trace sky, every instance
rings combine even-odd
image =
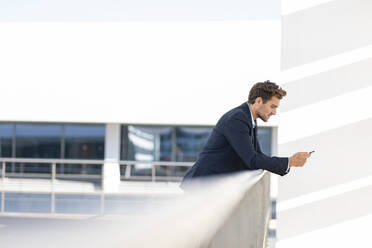
[[[280,0],[172,0],[138,0],[134,1],[124,0],[22,0],[4,0],[0,2],[0,21],[146,21],[163,20],[208,21],[245,20],[280,19]]]

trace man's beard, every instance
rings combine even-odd
[[[263,118],[260,113],[257,113],[258,117],[263,121],[266,122],[269,120],[267,119]]]

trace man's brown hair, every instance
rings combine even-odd
[[[271,82],[268,80],[264,82],[259,82],[254,85],[249,92],[248,103],[253,105],[257,97],[261,97],[263,99],[263,103],[265,103],[269,100],[275,95],[278,99],[282,99],[285,95],[286,97],[286,91],[273,82]]]

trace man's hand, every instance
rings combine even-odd
[[[307,152],[300,152],[296,153],[289,158],[289,166],[291,167],[295,166],[296,167],[300,167],[304,166],[304,165],[309,157],[310,157],[310,154]]]

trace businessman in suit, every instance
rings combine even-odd
[[[290,157],[271,157],[264,154],[261,150],[257,137],[257,117],[266,122],[269,120],[270,116],[275,115],[281,99],[286,95],[286,92],[276,84],[269,81],[256,83],[249,92],[248,101],[233,109],[224,114],[217,123],[212,132],[204,148],[192,168],[188,171],[183,180],[181,187],[185,188],[192,179],[205,176],[249,170],[263,169],[282,176],[288,173],[291,167],[303,167],[310,155],[308,152],[300,152],[296,153]]]

